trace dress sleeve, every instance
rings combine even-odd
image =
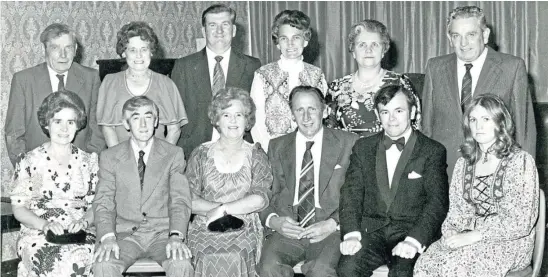
[[[10,196],[12,205],[17,206],[22,206],[30,209],[30,201],[32,197],[34,191],[40,191],[39,185],[42,183],[33,182],[33,175],[38,174],[32,165],[31,159],[29,155],[23,155],[23,157],[20,161],[16,163],[11,185],[9,191],[9,196]]]
[[[99,88],[98,96],[97,100],[96,113],[97,125],[102,126],[117,126],[122,125],[122,106],[125,101],[122,101],[118,95],[121,91],[120,89],[116,89],[116,81],[119,77],[115,74],[109,74],[105,76],[105,77]]]
[[[463,180],[464,168],[466,164],[464,158],[460,158],[457,162],[453,173],[449,191],[449,208],[447,216],[442,225],[442,233],[445,238],[461,232],[466,229],[472,219],[473,220],[475,212],[471,204],[468,203],[463,197]]]
[[[161,103],[157,103],[160,110],[160,116],[159,123],[163,125],[172,125],[176,124],[181,127],[188,123],[188,119],[184,104],[182,100],[181,96],[175,84],[172,80],[165,76],[158,74],[158,80],[160,89],[159,94],[159,98],[161,99]]]
[[[269,202],[272,195],[271,186],[272,188],[273,177],[270,163],[267,156],[265,152],[259,144],[255,144],[252,150],[252,180],[251,187],[247,195],[259,195],[264,199],[265,203],[264,207],[260,211],[269,206]]]
[[[253,100],[256,107],[256,114],[255,112],[256,121],[254,125],[251,130],[251,134],[254,142],[260,142],[262,149],[268,149],[268,145],[270,138],[265,122],[266,118],[265,109],[265,104],[264,81],[262,75],[256,72],[255,73],[250,93],[250,96]]]
[[[93,200],[95,195],[97,182],[98,182],[98,178],[97,174],[99,169],[98,160],[98,155],[95,153],[91,153],[89,156],[89,161],[87,162],[87,166],[89,169],[89,174],[87,177],[86,183],[87,183],[89,187],[87,188],[89,189],[85,197],[85,200],[88,207],[91,208]]]
[[[203,160],[206,156],[206,147],[200,145],[192,152],[188,161],[185,174],[188,180],[189,185],[191,193],[196,196],[201,197],[203,188],[202,185],[203,181],[202,179],[203,173],[202,175],[203,167]]]
[[[509,163],[502,183],[503,195],[499,203],[499,207],[496,215],[487,218],[478,230],[479,230],[484,240],[489,241],[498,241],[513,240],[524,237],[530,234],[535,225],[538,216],[539,194],[539,185],[537,169],[534,160],[531,155],[522,150],[520,153],[516,153]]]

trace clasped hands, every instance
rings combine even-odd
[[[304,228],[300,226],[298,222],[293,219],[289,217],[285,217],[272,216],[270,220],[269,224],[272,229],[284,236],[288,238],[295,239],[310,239],[310,243],[316,243],[321,241],[331,234],[336,231],[337,223],[332,219],[317,222],[309,226]]]
[[[167,258],[171,257],[175,260],[179,259],[181,260],[186,259],[190,259],[192,256],[191,252],[187,245],[177,236],[173,236],[168,239],[166,247],[166,254]],[[112,253],[114,253],[114,257],[119,260],[120,249],[116,240],[116,237],[112,236],[104,239],[96,250],[94,256],[94,260],[100,262],[104,260],[109,261]]]
[[[51,230],[53,234],[58,235],[63,235],[64,233],[64,229],[62,225],[60,223],[56,222],[47,222],[42,226],[42,230],[46,235],[49,230]],[[75,233],[88,227],[88,225],[86,221],[82,219],[78,220],[76,220],[70,223],[67,229],[69,233]]]
[[[400,241],[392,250],[392,255],[402,257],[400,258],[410,259],[414,258],[418,251],[417,247],[411,243],[407,241]],[[362,247],[360,240],[357,238],[353,237],[345,240],[340,244],[340,250],[342,255],[353,255],[357,253]]]
[[[446,236],[442,237],[442,243],[452,249],[456,249],[469,245],[479,242],[481,239],[481,233],[476,230],[472,230],[474,231],[462,232],[453,232],[449,234]]]

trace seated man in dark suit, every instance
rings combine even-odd
[[[387,264],[390,270],[388,276],[399,277],[412,276],[414,263],[421,252],[439,236],[439,231],[448,209],[448,179],[446,171],[446,151],[443,145],[427,137],[411,127],[411,120],[415,115],[417,105],[410,91],[399,85],[391,85],[383,88],[378,91],[374,101],[375,111],[383,127],[384,131],[370,137],[363,138],[357,141],[353,149],[345,182],[341,189],[340,208],[340,223],[343,239],[340,248],[342,254],[337,271],[340,277],[371,276],[373,271],[380,266]]]
[[[191,252],[184,242],[191,211],[191,197],[188,181],[184,175],[185,163],[183,150],[153,135],[158,124],[158,106],[146,96],[137,96],[126,101],[123,106],[124,125],[130,133],[130,139],[101,152],[99,160],[99,179],[93,204],[97,236],[100,240],[95,253],[97,260],[92,267],[96,277],[111,276],[121,276],[124,271],[140,258],[149,258],[157,262],[165,269],[167,277],[192,277],[194,273],[190,261]]]
[[[322,127],[322,118],[327,116],[325,101],[320,89],[309,86],[297,86],[290,93],[289,104],[298,126],[298,130],[270,141],[268,155],[272,167],[274,180],[272,190],[273,195],[269,205],[261,214],[261,219],[266,227],[274,231],[266,236],[258,271],[260,277],[277,276],[293,276],[292,267],[303,260],[302,272],[307,276],[337,276],[335,270],[340,254],[339,250],[340,236],[338,225],[339,219],[339,190],[344,181],[352,147],[358,136],[353,133]]]
[[[222,4],[214,4],[206,9],[202,14],[202,32],[206,42],[206,47],[198,52],[177,60],[172,71],[171,76],[178,89],[185,106],[189,122],[181,128],[181,135],[177,144],[189,155],[200,143],[218,139],[220,135],[211,124],[207,112],[213,96],[220,88],[229,87],[237,87],[249,92],[253,81],[254,73],[261,65],[259,59],[245,55],[231,47],[232,40],[236,33],[237,29],[235,24],[236,14],[232,8]],[[244,137],[248,142],[252,142],[250,133],[246,132]]]
[[[50,140],[42,131],[37,118],[37,112],[43,100],[51,93],[62,90],[68,90],[77,94],[84,102],[88,120],[86,127],[78,132],[73,142],[75,146],[85,151],[98,153],[107,147],[103,136],[98,127],[96,119],[96,106],[100,82],[98,70],[83,66],[73,61],[77,50],[77,36],[69,26],[59,23],[53,23],[45,28],[40,36],[40,40],[43,44],[45,52],[45,62],[30,68],[15,73],[12,79],[9,99],[4,128],[7,152],[13,165],[18,161],[18,156],[31,150]]]

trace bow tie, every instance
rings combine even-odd
[[[405,137],[400,137],[400,138],[396,140],[392,140],[391,138],[385,135],[384,138],[383,143],[385,147],[386,151],[387,150],[394,144],[395,144],[397,148],[400,152],[403,150],[405,143]]]

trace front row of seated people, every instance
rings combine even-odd
[[[411,126],[417,111],[415,96],[403,85],[388,85],[378,91],[374,99],[375,112],[384,130],[372,136],[359,139],[354,133],[323,127],[322,120],[328,115],[324,97],[320,89],[299,85],[290,92],[289,105],[298,130],[271,140],[267,156],[259,144],[251,144],[243,140],[244,133],[254,126],[255,106],[247,92],[236,88],[221,89],[213,98],[208,114],[221,138],[201,145],[191,153],[187,166],[182,149],[154,136],[159,117],[157,105],[145,96],[132,97],[123,104],[124,126],[130,133],[130,139],[97,154],[89,154],[71,144],[75,134],[86,125],[85,104],[76,94],[64,90],[47,96],[37,113],[40,125],[50,140],[28,153],[17,163],[10,192],[15,217],[23,224],[17,248],[20,258],[18,276],[119,276],[139,258],[149,258],[161,265],[169,276],[293,276],[293,265],[303,260],[302,272],[307,276],[370,276],[377,267],[387,263],[390,276],[505,276],[508,272],[524,269],[531,261],[539,198],[538,176],[533,158],[519,147],[513,139],[514,127],[510,114],[500,98],[490,94],[478,95],[466,106],[463,123],[465,139],[450,186],[447,179],[446,149]],[[75,233],[83,229],[88,233],[84,242],[65,244],[49,243],[45,234]],[[211,231],[209,225],[230,214],[243,222],[243,226],[224,232]]]

